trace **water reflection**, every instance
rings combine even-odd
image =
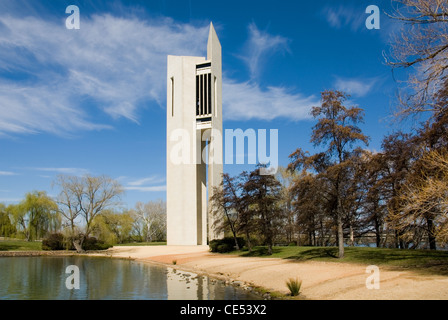
[[[58,299],[67,300],[97,300],[102,299],[125,300],[214,300],[221,300],[258,299],[258,296],[237,288],[226,286],[211,280],[207,277],[174,269],[151,265],[133,261],[104,258],[78,257],[5,257],[0,259],[0,299],[27,300],[33,299],[46,300]],[[80,290],[68,290],[65,283],[70,274],[65,273],[68,265],[76,265],[80,272]]]

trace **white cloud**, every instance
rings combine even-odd
[[[127,190],[145,192],[159,192],[166,191],[166,185],[162,185],[158,186],[149,186],[144,187],[142,186],[130,187],[126,187],[123,189]]]
[[[353,31],[357,31],[361,28],[365,26],[365,21],[368,16],[365,13],[365,7],[359,6],[356,7],[344,5],[339,5],[338,7],[330,6],[326,6],[322,9],[322,13],[325,19],[330,26],[337,29],[349,28]]]
[[[61,21],[41,18],[37,16],[20,18],[0,11],[0,73],[15,75],[20,74],[22,80],[6,77],[0,78],[0,137],[8,137],[17,134],[32,134],[44,132],[60,135],[70,135],[80,131],[107,130],[113,127],[112,119],[125,118],[138,124],[141,110],[153,104],[165,109],[166,85],[166,60],[168,54],[179,55],[205,56],[208,25],[198,27],[193,25],[178,23],[169,18],[149,19],[142,20],[136,17],[116,17],[109,14],[83,16],[81,30],[67,30]],[[225,78],[224,83],[225,118],[242,120],[257,119],[271,120],[279,116],[294,120],[308,119],[310,107],[319,101],[312,96],[308,97],[296,92],[297,90],[273,86],[262,88],[252,81],[240,82]],[[245,58],[252,78],[258,75],[267,57],[271,54],[288,50],[289,39],[260,30],[252,23],[249,27],[249,37],[245,46]]]
[[[125,190],[132,191],[149,192],[153,192],[166,191],[166,184],[160,185],[160,184],[165,182],[167,180],[164,178],[162,178],[156,175],[148,177],[142,178],[135,180],[131,180],[127,182],[125,187],[124,188]]]
[[[240,58],[246,63],[250,72],[251,79],[258,77],[266,59],[269,55],[278,52],[289,51],[288,44],[290,39],[277,35],[272,35],[264,31],[259,30],[255,24],[251,23],[248,28],[249,30],[249,38],[245,45],[243,54]]]
[[[31,169],[39,171],[49,172],[53,172],[59,174],[64,174],[77,176],[81,176],[87,174],[89,174],[89,170],[88,169],[80,168],[62,168],[64,167],[58,168],[54,167],[54,168],[49,167],[47,168],[29,168]]]
[[[240,57],[246,64],[250,72],[250,81],[238,81],[228,78],[223,78],[223,107],[224,119],[233,120],[249,120],[253,119],[264,120],[272,120],[276,118],[286,118],[295,121],[307,119],[311,118],[310,113],[311,107],[318,104],[320,101],[313,96],[306,96],[300,93],[294,88],[289,89],[281,86],[270,86],[263,88],[257,81],[268,57],[275,53],[289,51],[288,45],[290,40],[282,36],[269,34],[268,32],[259,30],[255,24],[251,23],[248,28],[249,30],[249,36],[244,47],[243,53]]]
[[[247,82],[239,83],[225,78],[223,85],[223,101],[224,119],[233,120],[247,120],[251,119],[270,120],[277,118],[286,118],[294,121],[311,119],[310,111],[313,106],[319,105],[319,99],[313,96],[305,96],[299,93],[294,93],[287,89],[282,87],[269,87],[263,90],[257,83]]]
[[[101,130],[111,128],[107,118],[93,118],[92,108],[99,109],[112,118],[125,118],[138,123],[139,111],[151,104],[158,104],[164,108],[165,94],[166,55],[170,54],[189,55],[204,55],[208,26],[200,27],[177,23],[170,19],[152,19],[142,20],[136,17],[120,18],[107,14],[88,17],[83,15],[81,30],[67,30],[60,20],[54,21],[41,18],[37,15],[33,17],[16,17],[0,11],[0,72],[13,75],[19,74],[26,80],[15,80],[11,77],[0,78],[0,135],[10,134],[48,132],[58,134],[68,134],[81,130]]]
[[[0,171],[0,176],[9,176],[16,175],[16,173],[7,171]]]
[[[378,81],[378,78],[372,78],[360,79],[356,78],[346,79],[337,77],[334,83],[334,87],[338,90],[343,91],[351,95],[362,97],[366,95],[371,91],[374,86]]]
[[[128,183],[129,186],[141,186],[147,183],[158,183],[163,182],[166,180],[163,178],[159,178],[156,176],[152,176],[150,177],[144,178],[129,182]]]
[[[0,198],[0,203],[18,203],[24,199],[16,198]]]

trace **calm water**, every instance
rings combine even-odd
[[[170,268],[156,266],[133,261],[104,258],[80,257],[1,257],[0,262],[0,300],[10,299],[17,300],[29,300],[33,299],[48,300],[58,299],[63,300],[97,300],[101,299],[126,300],[244,300],[259,299],[256,295],[237,288],[212,281],[207,277]],[[66,280],[73,277],[73,272],[66,273],[66,268],[71,265],[79,267],[79,289],[67,289]]]

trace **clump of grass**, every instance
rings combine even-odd
[[[177,260],[173,260],[172,263],[174,265],[178,264],[177,263]]]
[[[287,282],[286,280],[286,284],[290,292],[291,296],[296,296],[300,294],[300,289],[303,281],[297,278],[296,279],[290,278]]]

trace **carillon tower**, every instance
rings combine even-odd
[[[209,214],[208,203],[214,187],[219,186],[222,180],[223,167],[222,112],[222,67],[221,46],[214,27],[211,23],[207,47],[207,57],[173,56],[168,56],[167,85],[167,245],[207,245],[210,240],[220,238],[222,234],[217,234],[214,230],[214,217]]]

